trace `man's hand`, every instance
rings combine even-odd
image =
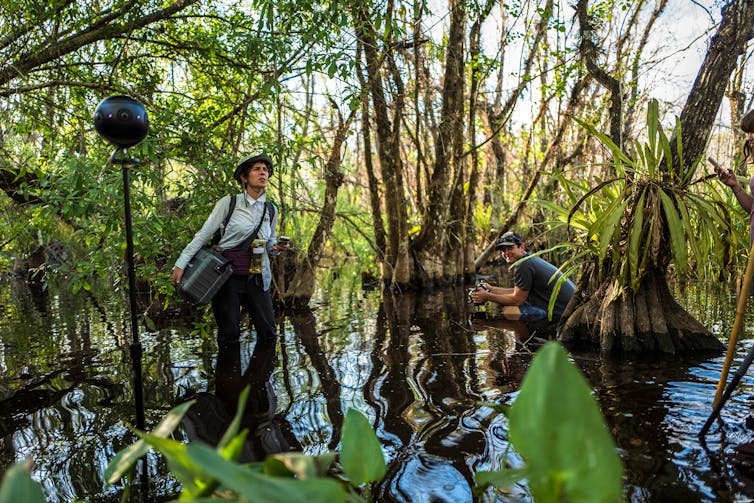
[[[476,304],[480,304],[487,301],[489,298],[489,294],[487,290],[478,287],[473,290],[470,294],[472,301]]]

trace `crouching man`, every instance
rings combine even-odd
[[[496,249],[501,251],[507,263],[512,264],[525,257],[530,257],[512,267],[514,288],[504,288],[483,284],[488,290],[479,287],[470,294],[475,303],[490,301],[502,305],[502,315],[508,319],[532,322],[547,319],[550,298],[562,275],[553,264],[537,256],[530,256],[522,239],[517,233],[507,232],[498,239]],[[575,285],[567,279],[561,283],[553,309],[552,319],[556,320],[560,318],[575,291]]]

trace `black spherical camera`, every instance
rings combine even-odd
[[[100,102],[94,113],[94,124],[98,133],[106,140],[117,147],[124,148],[136,145],[146,137],[149,125],[149,119],[145,108],[141,103],[127,96],[117,95],[107,97]]]

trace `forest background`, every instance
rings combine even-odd
[[[124,236],[120,170],[107,162],[113,150],[94,131],[92,117],[97,103],[107,95],[127,94],[145,104],[152,124],[147,139],[129,152],[143,161],[132,169],[132,201],[137,269],[149,307],[160,309],[175,298],[167,277],[174,261],[219,197],[238,190],[230,175],[238,159],[250,153],[268,152],[277,164],[269,194],[280,208],[280,233],[294,237],[296,254],[278,268],[277,293],[282,301],[306,304],[313,293],[316,269],[354,260],[363,272],[395,290],[470,281],[488,260],[495,237],[509,229],[523,233],[533,249],[548,250],[555,263],[572,256],[574,243],[597,241],[597,263],[601,271],[611,249],[615,261],[626,251],[629,212],[605,180],[627,180],[600,132],[621,152],[647,153],[641,144],[664,131],[677,133],[685,154],[673,160],[689,166],[683,190],[720,204],[703,207],[718,216],[711,222],[700,212],[680,216],[684,253],[666,206],[658,242],[646,229],[640,239],[667,250],[665,258],[654,257],[643,269],[713,278],[742,266],[748,246],[746,217],[715,181],[703,180],[705,151],[747,176],[736,155],[743,136],[734,125],[753,104],[750,38],[754,35],[754,4],[745,0],[702,4],[684,0],[627,1],[397,1],[98,1],[53,0],[45,2],[5,1],[0,9],[0,101],[4,119],[0,125],[0,270],[46,280],[64,278],[72,288],[98,294],[98,285],[124,285]],[[602,198],[583,212],[581,237],[573,232],[585,199],[599,192]],[[621,286],[635,293],[642,288],[641,274]],[[574,261],[566,271],[576,279],[584,265]],[[614,222],[599,222],[612,208],[618,216]]]

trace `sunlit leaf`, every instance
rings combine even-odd
[[[620,222],[623,216],[628,200],[622,200],[617,198],[612,201],[610,205],[594,225],[594,230],[599,236],[599,249],[598,258],[600,265],[603,261],[608,249],[613,242],[613,237]]]
[[[639,257],[640,253],[639,248],[644,226],[644,209],[646,189],[642,191],[637,203],[634,208],[633,220],[629,229],[628,252],[628,260],[631,277],[630,280],[632,289],[636,290],[638,287],[638,280],[642,277],[639,273]]]
[[[647,136],[651,150],[656,151],[657,134],[659,121],[659,105],[657,99],[651,99],[648,104],[647,109]]]
[[[570,501],[583,501],[613,503],[620,501],[622,490],[621,463],[615,445],[588,383],[557,342],[548,342],[537,353],[523,380],[519,393],[511,407],[509,417],[509,435],[515,448],[525,460],[528,472],[528,483],[535,501],[540,503]]]
[[[186,450],[186,456],[201,469],[203,473],[219,481],[222,485],[248,500],[260,503],[336,503],[346,502],[346,492],[335,480],[324,479],[299,480],[291,478],[282,478],[262,475],[243,466],[226,460],[210,447],[200,444],[190,444]]]
[[[112,484],[116,482],[133,467],[136,462],[149,451],[149,446],[142,438],[140,440],[128,447],[118,452],[108,465],[105,471],[104,476],[108,483]],[[192,400],[179,405],[172,409],[150,433],[154,436],[164,438],[171,434],[180,423],[187,410],[196,402]]]
[[[239,395],[237,409],[233,419],[224,433],[217,446],[219,452],[237,435],[248,398],[250,387],[246,386]]]
[[[664,191],[659,191],[665,216],[666,216],[668,228],[670,235],[670,244],[676,267],[681,274],[687,273],[688,269],[688,250],[685,231],[673,201]]]
[[[528,475],[528,471],[525,469],[509,469],[497,471],[481,471],[475,473],[475,477],[476,483],[481,489],[490,485],[499,488],[506,488],[525,479]]]
[[[312,456],[296,452],[283,453],[273,454],[266,459],[263,465],[264,474],[289,477],[293,476],[302,480],[326,476],[331,466],[335,459],[335,453],[327,453],[317,456]]]
[[[372,427],[365,416],[360,412],[354,409],[349,409],[344,420],[343,429],[341,440],[340,459],[344,472],[350,481],[355,485],[381,480],[386,472],[386,466],[380,443]]]

